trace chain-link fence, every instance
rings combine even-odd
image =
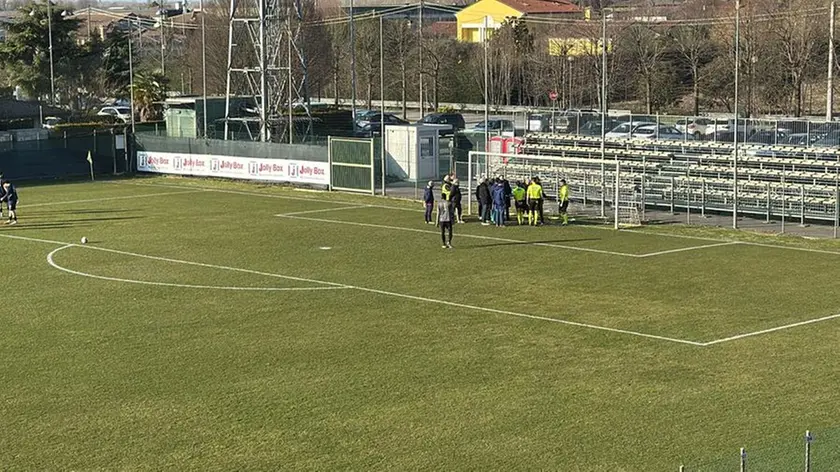
[[[112,175],[122,174],[130,168],[126,151],[126,135],[112,130],[102,131],[91,131],[70,136],[64,134],[59,137],[52,136],[47,139],[19,140],[12,139],[0,140],[0,161],[5,176],[18,180],[82,177],[91,175],[87,157],[89,152],[92,158],[95,174]]]
[[[840,428],[830,428],[821,430],[807,431],[800,435],[788,435],[775,440],[741,448],[736,448],[715,458],[684,464],[678,470],[682,472],[781,472],[785,471],[832,472],[840,470]]]

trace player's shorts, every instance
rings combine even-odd
[[[539,208],[541,201],[539,200],[532,200],[528,203],[529,207],[529,211],[537,211]]]
[[[7,203],[9,211],[15,211],[16,209],[16,207],[17,201],[8,201]]]
[[[445,222],[441,222],[439,223],[441,230],[450,229],[452,228],[452,221],[447,221]]]
[[[569,201],[567,200],[560,204],[559,209],[560,212],[563,213],[567,212],[568,207],[569,205]]]
[[[524,200],[518,200],[516,201],[515,202],[515,206],[517,210],[526,211],[528,211],[528,205],[526,201]]]

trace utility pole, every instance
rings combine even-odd
[[[134,93],[133,70],[133,61],[132,38],[134,17],[129,17],[128,46],[129,72],[129,77],[130,85],[129,83],[130,95],[130,120],[133,135],[135,131]]]
[[[601,49],[601,63],[602,70],[601,77],[601,133],[600,148],[601,170],[602,193],[601,204],[601,218],[605,217],[605,190],[606,185],[605,164],[605,142],[607,106],[607,61],[606,50],[607,46],[606,25],[606,10],[602,8],[601,13],[602,20]],[[618,157],[616,157],[616,179],[615,212],[615,228],[618,229],[618,201],[619,180]]]
[[[207,131],[208,127],[207,105],[206,56],[206,33],[205,14],[203,6],[203,0],[199,0],[199,5],[201,17],[201,36],[202,58],[202,91],[203,113],[203,135],[204,139],[208,139],[208,135]]]
[[[484,17],[484,28],[482,38],[483,42],[484,62],[484,131],[485,138],[484,145],[484,152],[489,152],[489,128],[488,124],[489,120],[489,81],[488,52],[489,44],[488,29],[489,25],[487,16]]]
[[[736,0],[735,9],[736,7],[735,26],[735,73],[734,108],[734,121],[735,127],[733,141],[733,229],[738,229],[738,154],[739,150],[738,145],[739,85],[740,59],[740,0]],[[745,132],[746,130],[746,121],[745,123]]]
[[[381,99],[380,108],[380,139],[381,183],[382,195],[385,196],[386,157],[385,140],[385,118],[384,114],[385,104],[384,60],[384,29],[383,25],[384,15],[380,15],[379,20],[379,45],[380,59],[379,63],[380,69],[380,95]]]
[[[351,64],[351,115],[353,122],[354,131],[356,126],[356,72],[355,33],[354,0],[350,0],[350,42]]]
[[[52,19],[51,0],[46,0],[47,8],[49,51],[50,74],[51,94],[50,104],[55,105],[56,96],[55,91],[54,69],[53,52],[52,27]]]
[[[424,37],[423,33],[424,21],[424,12],[425,2],[424,0],[420,0],[419,21],[419,30],[418,28],[419,36],[419,99],[421,119],[425,111],[425,106],[423,94],[424,90],[423,50],[424,44]]]
[[[828,65],[827,84],[826,115],[826,121],[831,121],[833,118],[833,70],[834,56],[835,18],[835,0],[832,0],[830,4],[829,35]]]

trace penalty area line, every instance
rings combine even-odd
[[[724,242],[713,244],[704,245],[698,246],[693,246],[668,250],[642,254],[638,255],[639,258],[644,258],[658,256],[675,253],[718,247],[727,246],[738,245],[742,243],[735,241],[730,242]]]
[[[790,324],[767,329],[753,332],[745,333],[715,340],[699,344],[704,347],[724,343],[775,332],[789,329],[830,320],[840,318],[840,314],[835,314],[818,318]]]
[[[83,249],[96,250],[161,261],[261,275],[320,284],[333,288],[343,288],[410,300],[437,304],[470,310],[554,323],[581,328],[675,343],[700,347],[704,347],[703,343],[628,330],[607,327],[561,319],[478,306],[430,298],[366,287],[292,276],[257,271],[246,269],[160,257],[92,246],[25,237],[0,234],[0,237],[7,237],[12,239],[57,245],[61,246],[49,254],[53,256],[56,253],[69,247],[77,247]],[[66,267],[59,270],[67,271]]]
[[[459,233],[458,237],[502,242],[527,245],[564,249],[569,250],[635,258],[641,257],[633,254],[611,251],[571,246],[536,241],[534,242],[529,241],[495,237],[471,234]],[[281,214],[275,216],[314,222],[340,224],[381,229],[385,229],[439,235],[439,231],[434,231],[415,228],[349,221],[315,218],[299,216],[292,214]]]

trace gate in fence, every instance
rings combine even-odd
[[[377,180],[376,165],[377,147],[373,138],[347,138],[329,137],[328,150],[330,173],[330,189],[350,192],[375,194]]]

